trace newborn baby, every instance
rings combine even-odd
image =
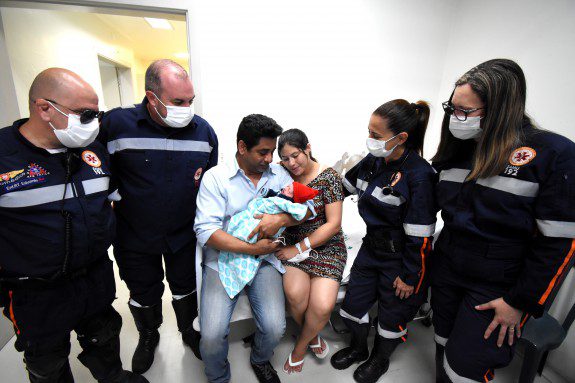
[[[286,213],[291,215],[300,222],[305,216],[309,207],[304,202],[312,199],[317,195],[318,191],[296,182],[285,186],[279,193],[271,190],[263,197],[256,198],[249,203],[247,209],[235,214],[231,219],[227,228],[226,232],[235,237],[249,243],[254,243],[258,240],[257,235],[248,240],[249,234],[254,230],[261,220],[253,217],[262,214],[275,214]],[[218,259],[219,277],[226,291],[231,298],[238,294],[254,277],[263,258],[250,255],[221,251]],[[278,238],[286,228],[281,228],[274,237]]]

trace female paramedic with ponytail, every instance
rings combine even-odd
[[[429,116],[429,107],[423,100],[415,104],[399,99],[388,102],[377,108],[370,118],[367,145],[370,153],[344,176],[343,183],[348,194],[358,194],[358,211],[367,225],[367,232],[351,271],[350,280],[340,314],[352,334],[351,345],[335,353],[330,360],[335,369],[346,369],[354,363],[369,359],[355,370],[354,379],[358,382],[375,382],[388,370],[390,357],[397,345],[407,340],[407,323],[411,321],[427,297],[427,278],[426,265],[436,221],[433,194],[434,172],[431,166],[421,157],[425,133]],[[378,323],[374,346],[370,356],[368,352],[367,339],[371,324],[367,313],[376,301],[378,302]]]
[[[574,258],[575,238],[575,144],[563,136],[536,128],[525,113],[526,83],[522,69],[512,60],[494,59],[483,63],[471,69],[456,82],[451,98],[443,104],[445,112],[438,151],[432,161],[438,173],[436,200],[445,225],[435,245],[432,272],[432,306],[437,350],[436,361],[438,382],[487,382],[493,379],[495,369],[508,365],[513,357],[514,340],[520,336],[521,328],[529,316],[540,317]]]

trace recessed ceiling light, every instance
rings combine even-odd
[[[157,29],[159,29],[172,30],[173,28],[169,21],[166,19],[144,17],[144,18],[152,28]]]

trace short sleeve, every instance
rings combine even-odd
[[[324,203],[325,205],[333,203],[344,200],[345,196],[344,194],[342,180],[339,174],[332,168],[327,168],[323,173],[324,177],[324,181],[326,185],[323,195]]]

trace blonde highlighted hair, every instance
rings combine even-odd
[[[485,107],[485,114],[481,122],[482,134],[476,145],[473,158],[472,168],[467,180],[485,178],[497,175],[503,171],[513,150],[524,144],[526,133],[524,129],[525,122],[530,120],[525,113],[526,93],[526,83],[523,71],[515,61],[505,59],[494,59],[485,62],[473,68],[466,73],[455,83],[455,87],[468,84],[471,88],[483,102]],[[449,122],[450,116],[446,113],[443,120],[440,144],[432,162],[443,162],[451,160],[461,154],[463,148],[469,149],[469,145],[453,137],[449,130]]]

